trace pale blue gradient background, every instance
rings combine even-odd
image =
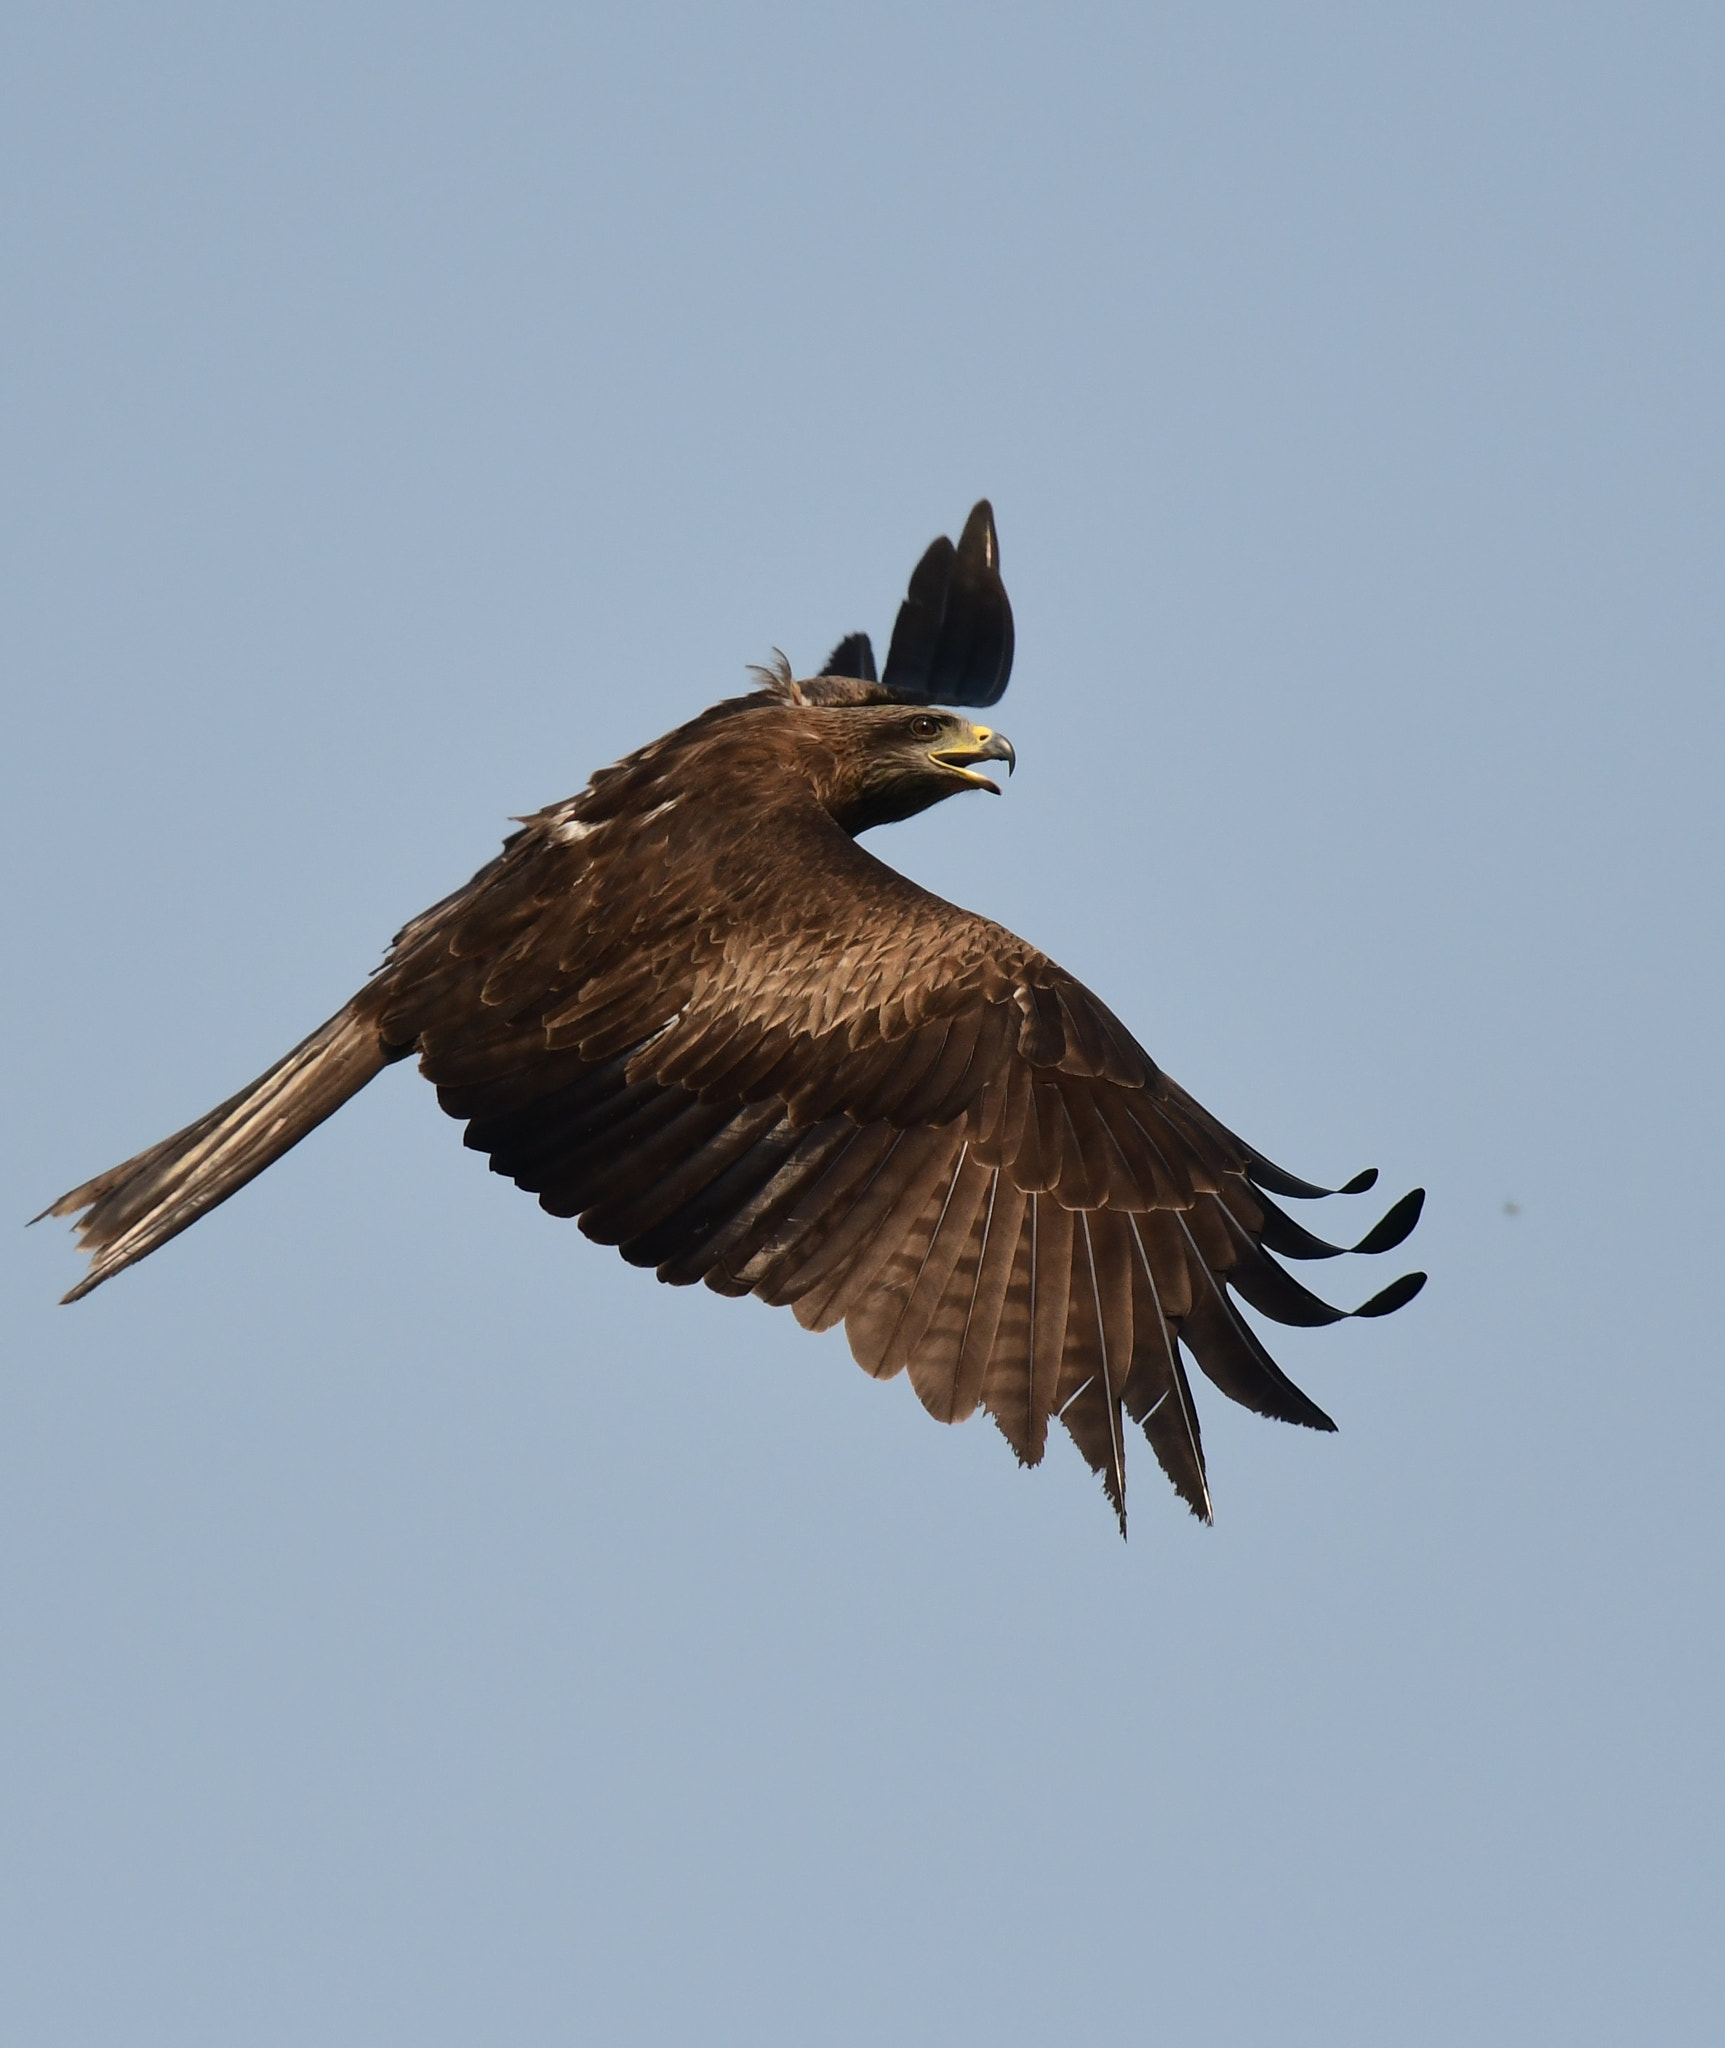
[[[1717,2039],[1721,1986],[1721,846],[1723,21],[1716,7],[417,8],[13,6],[0,42],[5,520],[4,1375],[0,1382],[0,2034],[22,2044],[1686,2043]],[[1393,1322],[1281,1337],[1278,1351],[1343,1428],[1320,1440],[1201,1397],[1219,1524],[1191,1524],[1140,1449],[1129,1547],[1069,1446],[1027,1476],[985,1422],[946,1432],[781,1312],[658,1288],[485,1172],[410,1070],[397,1070],[231,1206],[75,1311],[67,1234],[12,1228],[65,1186],[203,1111],[341,1002],[399,922],[487,859],[507,822],[737,685],[776,642],[805,670],[848,628],[885,633],[912,560],[988,492],[1021,629],[1004,724],[1022,761],[1005,801],[967,800],[875,841],[883,855],[1049,947],[1218,1113],[1300,1172],[1428,1182],[1427,1295]],[[1406,1261],[1321,1278],[1356,1301]]]

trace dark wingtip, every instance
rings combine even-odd
[[[1014,625],[1010,603],[999,573],[999,544],[991,506],[985,498],[973,506],[956,549],[944,536],[932,543],[918,563],[896,620],[882,678],[883,688],[901,701],[987,706],[997,702],[1008,684],[1014,651]]]
[[[1377,1168],[1367,1169],[1335,1190],[1303,1180],[1259,1154],[1251,1153],[1245,1168],[1246,1175],[1255,1185],[1266,1192],[1297,1199],[1321,1199],[1337,1193],[1352,1194],[1366,1191],[1374,1185],[1378,1177]]]
[[[1397,1247],[1411,1234],[1421,1215],[1425,1198],[1425,1189],[1415,1189],[1398,1201],[1352,1249],[1357,1253],[1378,1254]]]
[[[960,561],[972,560],[989,570],[999,570],[999,546],[991,502],[984,497],[976,502],[966,520],[957,551]]]
[[[1400,1277],[1352,1312],[1356,1318],[1376,1318],[1394,1313],[1416,1297],[1426,1284],[1428,1275],[1423,1272],[1413,1272]]]
[[[871,639],[865,631],[847,635],[833,650],[820,673],[874,682],[878,679]]]

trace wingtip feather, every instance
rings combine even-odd
[[[1355,1318],[1371,1319],[1389,1315],[1413,1300],[1425,1286],[1428,1276],[1423,1272],[1414,1272],[1401,1276],[1352,1312]]]
[[[1374,1255],[1396,1248],[1410,1235],[1420,1219],[1425,1198],[1425,1190],[1416,1188],[1397,1202],[1352,1248],[1357,1253]]]

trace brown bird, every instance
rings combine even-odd
[[[1325,1431],[1335,1425],[1274,1363],[1232,1297],[1285,1324],[1321,1325],[1341,1318],[1276,1262],[1336,1256],[1271,1199],[1330,1194],[1271,1165],[1164,1075],[1107,1007],[1044,954],[996,924],[943,901],[877,860],[856,837],[967,790],[998,790],[981,765],[1016,760],[1006,738],[939,705],[991,706],[1007,686],[1014,634],[988,502],[973,509],[958,546],[937,539],[915,570],[880,680],[866,634],[841,641],[818,678],[796,681],[787,665],[594,777],[582,793],[530,817],[470,883],[408,924],[366,988],[262,1077],[183,1131],[73,1190],[44,1213],[74,1215],[92,1266],[69,1302],[157,1248],[272,1163],[389,1064],[411,1055],[492,1168],[662,1280],[788,1305],[809,1329],[844,1323],[856,1360],[880,1379],[904,1370],[928,1411],[949,1423],[986,1408],[1024,1464],[1037,1464],[1056,1416],[1100,1478],[1125,1528],[1125,1432],[1136,1423],[1194,1514],[1212,1514],[1197,1416],[1180,1349],[1225,1393],[1256,1412]],[[1399,1245],[1416,1223],[1423,1195],[1415,1190],[1351,1248],[1369,1254]],[[1351,1313],[1380,1317],[1414,1297],[1425,1275],[1406,1274]]]

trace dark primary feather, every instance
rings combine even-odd
[[[872,642],[868,633],[858,632],[846,636],[831,652],[821,670],[822,675],[860,679],[871,683],[878,680]]]
[[[1014,621],[999,569],[999,552],[991,505],[984,499],[972,509],[956,549],[944,536],[930,545],[918,565],[896,620],[882,681],[888,694],[904,702],[990,706],[999,700],[1009,681],[1014,649]]]
[[[1227,1396],[1262,1414],[1325,1431],[1335,1426],[1279,1369],[1239,1305],[1296,1326],[1342,1319],[1277,1261],[1340,1257],[1271,1199],[1325,1194],[1264,1159],[1171,1082],[1101,1002],[1033,946],[916,886],[856,842],[882,776],[934,777],[894,688],[946,703],[991,703],[1004,686],[1013,644],[991,513],[979,504],[958,547],[936,542],[917,567],[880,684],[865,635],[839,643],[825,677],[799,684],[783,669],[593,778],[586,791],[525,821],[494,862],[403,930],[379,974],[340,1013],[256,1083],[186,1131],[63,1197],[94,1259],[80,1294],[151,1250],[253,1176],[391,1060],[412,1054],[492,1168],[667,1282],[759,1295],[818,1331],[843,1322],[855,1357],[875,1377],[905,1376],[930,1414],[949,1422],[986,1409],[1024,1463],[1038,1463],[1057,1419],[1098,1476],[1124,1527],[1128,1433],[1137,1428],[1194,1514],[1211,1514],[1202,1443],[1182,1352]],[[1353,1248],[1370,1255],[1400,1244],[1418,1219],[1418,1193],[1399,1201]],[[1352,1314],[1388,1314],[1419,1290],[1417,1273],[1385,1287]]]

